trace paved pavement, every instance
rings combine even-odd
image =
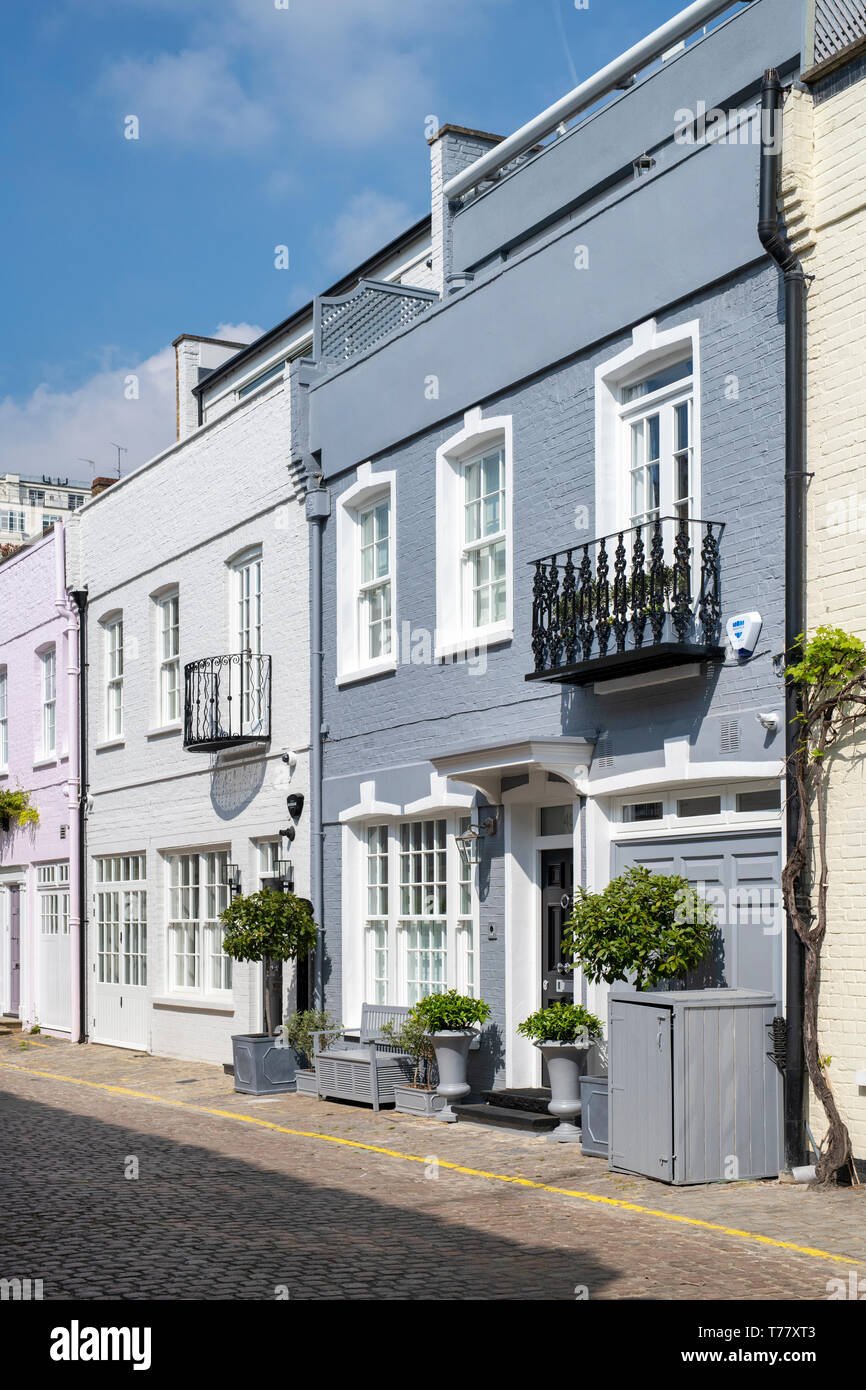
[[[786,1183],[727,1184],[684,1189],[609,1174],[605,1163],[540,1138],[428,1121],[292,1095],[268,1102],[238,1095],[220,1068],[99,1047],[0,1036],[0,1278],[43,1278],[45,1299],[554,1299],[827,1299],[829,1280],[866,1277],[866,1188],[820,1193]]]

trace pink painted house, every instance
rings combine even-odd
[[[20,1018],[25,1028],[35,1027],[75,1039],[79,1038],[79,836],[78,611],[65,586],[65,527],[57,525],[0,563],[0,1014]],[[2,817],[4,791],[26,791],[39,817],[38,824],[19,827],[14,818]]]

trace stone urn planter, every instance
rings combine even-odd
[[[439,1094],[436,1088],[412,1085],[408,1083],[394,1085],[395,1108],[396,1112],[425,1118],[437,1118],[445,1105],[445,1098]]]
[[[574,1121],[581,1108],[580,1091],[581,1063],[592,1042],[587,1029],[570,1042],[544,1041],[535,1044],[541,1052],[547,1065],[551,1089],[551,1099],[548,1105],[548,1111],[560,1121],[557,1129],[551,1132],[547,1138],[559,1142],[581,1142],[581,1131]]]
[[[446,1030],[430,1034],[435,1053],[440,1080],[436,1092],[445,1102],[437,1117],[444,1122],[456,1122],[458,1116],[452,1109],[453,1104],[463,1099],[469,1092],[471,1088],[467,1080],[467,1063],[470,1046],[477,1035],[475,1029],[468,1028],[456,1030]]]
[[[253,1095],[270,1095],[294,1091],[296,1087],[297,1062],[293,1049],[283,1046],[280,1039],[263,1034],[232,1035],[234,1078],[234,1088],[236,1092]]]

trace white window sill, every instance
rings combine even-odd
[[[32,765],[34,770],[43,769],[57,765],[58,759],[55,755],[35,759]]]
[[[95,745],[97,753],[98,752],[119,748],[125,747],[125,738],[120,738],[112,739],[99,742]]]
[[[155,727],[147,731],[146,736],[147,741],[167,737],[178,734],[182,732],[182,726],[180,722]]]
[[[381,675],[396,672],[397,664],[395,657],[389,657],[387,660],[373,663],[357,669],[343,671],[336,677],[335,684],[339,687],[356,683]]]
[[[513,627],[509,624],[497,624],[497,625],[475,630],[447,640],[437,644],[434,651],[434,658],[438,660],[460,655],[471,657],[481,649],[513,641]]]
[[[192,1012],[199,1012],[223,1014],[229,1016],[233,1016],[235,1011],[232,996],[223,998],[178,994],[153,998],[151,1002],[154,1007]]]

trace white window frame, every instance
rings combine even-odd
[[[232,559],[229,563],[231,574],[231,591],[230,595],[231,611],[230,627],[232,652],[249,652],[254,655],[260,655],[264,652],[263,639],[263,554],[261,546],[257,546]]]
[[[264,654],[264,571],[262,546],[257,545],[248,548],[228,562],[230,611],[229,617],[230,653],[262,658]],[[262,684],[251,679],[252,665],[232,663],[230,679],[233,699],[240,701],[242,732],[249,735],[261,732],[266,711]],[[259,662],[259,677],[263,663]]]
[[[8,770],[9,741],[8,736],[8,668],[4,666],[0,668],[0,773]]]
[[[510,641],[513,637],[514,558],[513,553],[513,424],[511,416],[484,417],[477,407],[465,414],[463,428],[437,449],[436,464],[436,635],[434,651],[436,659],[445,659],[473,649]],[[465,470],[467,464],[497,449],[502,448],[504,493],[502,532],[496,534],[505,542],[505,616],[501,621],[475,625],[468,589],[471,566],[466,562],[469,551],[465,538]],[[490,538],[483,538],[480,544],[488,543]]]
[[[42,761],[57,757],[57,655],[56,646],[52,645],[39,653],[40,706],[41,712],[39,757]]]
[[[672,834],[718,833],[738,829],[781,827],[784,798],[779,781],[771,778],[726,783],[692,781],[663,787],[652,787],[611,798],[611,833],[616,840],[668,837]],[[780,791],[780,805],[777,810],[761,811],[737,811],[737,796],[740,792]],[[719,797],[721,810],[716,814],[684,817],[679,815],[678,802],[705,797]],[[662,815],[656,819],[637,822],[626,822],[623,817],[627,805],[662,803]]]
[[[398,652],[397,629],[397,501],[395,472],[374,472],[369,462],[358,467],[354,484],[341,495],[337,504],[337,666],[336,683],[338,687],[396,670]],[[389,538],[389,566],[391,633],[390,651],[375,660],[368,658],[362,619],[362,594],[366,586],[362,578],[362,518],[372,508],[386,500],[390,509]]]
[[[232,996],[232,962],[221,949],[222,929],[218,914],[231,902],[225,870],[231,858],[231,848],[223,846],[184,850],[163,854],[166,937],[166,989],[170,995],[178,997],[224,999]],[[193,966],[193,982],[177,983],[177,967],[179,959],[190,960]],[[213,961],[218,961],[217,972],[221,983],[213,983]],[[218,878],[221,869],[224,877]]]
[[[175,587],[154,596],[156,619],[156,631],[155,636],[157,723],[159,728],[169,728],[179,726],[182,720],[183,702],[180,669],[180,634],[179,589]],[[176,713],[170,713],[170,696],[173,690],[176,701]]]
[[[413,922],[445,921],[445,969],[441,989],[457,988],[463,994],[471,988],[478,995],[479,921],[477,885],[474,870],[470,870],[470,912],[462,912],[461,889],[462,863],[454,837],[467,822],[469,810],[431,809],[418,815],[396,818],[375,818],[353,826],[359,847],[356,862],[359,877],[350,891],[359,905],[358,929],[361,933],[361,957],[363,964],[364,999],[371,1002],[381,1001],[382,990],[376,968],[376,951],[385,952],[387,975],[384,1003],[411,1004],[409,970],[409,933]],[[445,886],[445,912],[404,912],[401,889],[402,827],[444,821]],[[370,831],[387,832],[387,851],[384,856],[377,852],[378,873],[387,872],[387,884],[371,884],[368,875]],[[370,889],[387,887],[387,907],[379,895],[374,903],[369,895]],[[473,980],[467,970],[467,954],[471,959]],[[436,849],[409,852],[436,855]],[[469,952],[464,951],[467,931],[469,935]],[[384,927],[384,945],[380,937]]]
[[[675,397],[689,394],[692,401],[691,430],[691,516],[700,520],[702,504],[701,471],[701,385],[700,320],[694,320],[667,330],[660,330],[653,318],[633,329],[631,344],[626,350],[598,366],[595,373],[595,537],[607,536],[630,526],[632,511],[631,486],[630,421],[641,414],[652,413],[653,404],[672,404]],[[625,404],[621,399],[621,389],[690,356],[693,364],[692,376],[636,400]],[[661,485],[660,515],[674,515],[673,499],[663,481]]]
[[[122,611],[102,619],[104,660],[104,698],[105,702],[104,725],[104,737],[107,742],[120,741],[124,736],[124,621]]]

